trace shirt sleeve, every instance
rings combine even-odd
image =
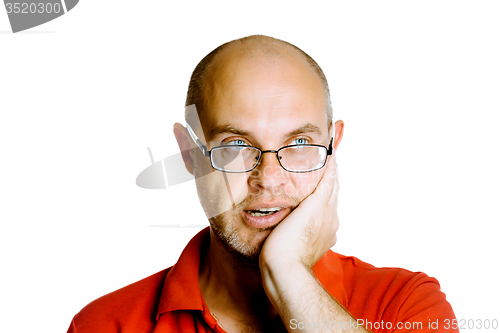
[[[75,325],[74,318],[73,318],[69,327],[67,331],[67,333],[78,333]]]
[[[392,331],[388,330],[389,332],[408,333],[412,332],[417,333],[443,332],[448,333],[459,333],[455,315],[451,306],[446,299],[446,295],[440,290],[440,286],[436,279],[425,276],[408,288],[406,295],[402,295],[404,299],[397,312],[395,323]]]

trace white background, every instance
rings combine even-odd
[[[12,34],[6,13],[0,7],[0,271],[0,332],[65,332],[73,316],[91,300],[173,265],[189,239],[202,228],[153,227],[158,225],[187,224],[208,224],[199,205],[193,181],[164,190],[144,190],[135,185],[135,177],[151,163],[146,147],[151,147],[156,160],[178,152],[171,128],[176,121],[183,122],[184,103],[190,74],[200,59],[223,42],[253,34],[265,34],[291,42],[312,56],[323,67],[331,88],[335,120],[345,120],[345,134],[338,151],[341,184],[339,210],[341,225],[334,251],[355,256],[376,266],[397,266],[437,277],[459,319],[500,319],[498,276],[499,187],[500,101],[500,3],[496,1],[400,1],[288,2],[176,1],[81,1],[71,12],[51,22],[22,33]]]

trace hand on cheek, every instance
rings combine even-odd
[[[337,210],[339,183],[335,155],[331,155],[328,159],[323,176],[314,191],[301,202],[298,207],[287,216],[269,235],[262,248],[259,260],[259,265],[271,265],[290,262],[298,262],[310,268],[336,243],[336,234],[339,224]]]

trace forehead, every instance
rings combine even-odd
[[[308,123],[314,124],[326,132],[327,123],[325,90],[318,76],[314,70],[303,57],[293,50],[285,49],[279,54],[270,55],[260,50],[249,47],[240,47],[221,54],[214,62],[205,81],[203,89],[203,98],[205,102],[204,118],[204,129],[207,134],[215,127],[227,124],[249,131],[256,135],[268,135],[289,132]]]

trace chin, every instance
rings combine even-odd
[[[210,221],[211,228],[221,244],[231,253],[235,255],[239,259],[246,261],[258,263],[260,252],[265,241],[275,226],[268,228],[264,228],[258,229],[249,227],[243,222],[236,223],[240,228],[235,227],[235,220],[226,222],[218,218],[212,218]]]

